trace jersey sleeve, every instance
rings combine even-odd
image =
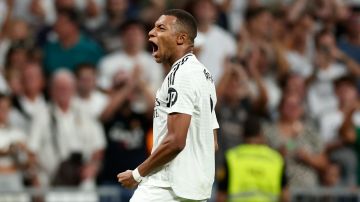
[[[168,113],[182,113],[186,114],[193,115],[193,113],[195,108],[196,96],[197,98],[195,86],[193,83],[194,78],[191,78],[191,75],[187,73],[183,73],[179,72],[178,75],[174,75],[172,79],[174,79],[169,81],[172,85],[169,86],[167,94],[167,97],[166,102],[167,100]]]

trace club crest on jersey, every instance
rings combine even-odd
[[[168,108],[172,106],[176,103],[178,95],[177,91],[173,88],[171,86],[168,90],[167,99],[166,97],[167,105]]]

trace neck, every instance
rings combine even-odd
[[[79,96],[80,97],[84,99],[86,99],[90,98],[91,92],[92,91],[86,91],[82,92],[80,90],[78,94]]]
[[[25,97],[29,100],[33,102],[34,101],[35,101],[38,96],[37,97],[37,93],[27,92],[25,92]]]
[[[78,41],[80,37],[80,34],[77,32],[73,34],[69,34],[66,38],[65,36],[62,41],[62,45],[67,48],[74,46]]]
[[[126,54],[132,57],[136,56],[139,52],[137,49],[133,48],[126,48],[125,50]]]
[[[203,24],[199,24],[198,27],[199,31],[204,33],[208,32],[211,26],[211,23],[201,23]]]
[[[65,113],[70,109],[70,103],[58,103],[58,106],[61,111]]]
[[[247,144],[260,145],[265,144],[265,142],[263,138],[261,137],[263,136],[254,136],[256,137],[247,138],[245,139],[245,143]]]
[[[281,119],[280,117],[280,122],[279,120],[280,124],[286,125],[290,125],[296,122],[296,120],[292,120],[286,119],[282,117]]]

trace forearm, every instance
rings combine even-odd
[[[102,113],[100,118],[102,122],[105,122],[109,120],[121,105],[125,102],[126,98],[126,94],[125,93],[121,93],[113,96],[108,100],[110,100],[108,104],[105,108],[103,112]]]
[[[155,151],[140,165],[138,167],[139,172],[142,177],[146,176],[153,171],[158,168],[164,165],[172,160],[181,152],[183,148],[181,146],[177,146],[175,138],[171,137],[172,136],[167,135],[163,141]]]
[[[328,162],[325,156],[321,154],[317,155],[311,155],[311,157],[309,156],[305,161],[305,163],[314,168],[317,170],[321,171],[325,169],[326,169],[326,168],[328,164]]]
[[[341,140],[345,143],[351,144],[355,142],[356,140],[356,136],[353,123],[352,120],[353,113],[346,113],[345,116],[344,121],[342,125],[339,130]]]
[[[259,95],[253,102],[254,105],[256,109],[257,109],[262,113],[266,112],[267,105],[268,101],[268,96],[265,84],[261,78],[260,77],[256,77],[255,80],[256,84],[258,87],[259,91]]]
[[[350,73],[355,76],[358,77],[360,76],[360,65],[355,61],[351,58],[349,57],[344,53],[343,52],[339,58],[341,62],[342,61],[347,67]]]

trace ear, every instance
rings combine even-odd
[[[176,43],[177,41],[177,45],[183,45],[187,39],[187,34],[183,33],[181,33],[177,36]]]

